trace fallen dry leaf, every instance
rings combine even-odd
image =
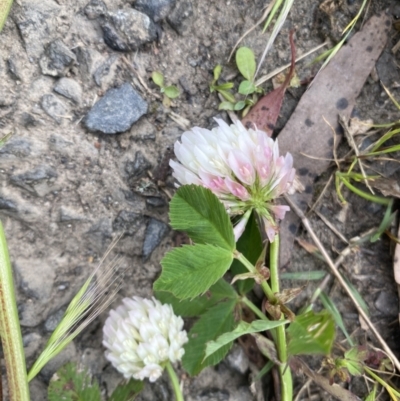
[[[364,26],[362,30],[354,35],[347,45],[342,48],[326,67],[315,78],[312,86],[302,97],[297,107],[288,122],[279,135],[279,142],[281,155],[289,152],[293,155],[294,165],[305,188],[303,193],[293,195],[292,200],[304,211],[312,200],[313,186],[314,179],[327,169],[333,156],[333,145],[334,141],[332,131],[327,122],[340,134],[341,130],[338,121],[339,114],[348,120],[351,115],[357,97],[370,73],[386,44],[391,23],[391,17],[383,13],[377,16],[373,16]],[[294,213],[290,211],[281,224],[281,245],[280,262],[281,266],[289,262],[294,239],[300,221]],[[304,155],[312,155],[312,159]]]
[[[400,185],[398,181],[397,180],[383,177],[375,179],[369,181],[369,184],[374,188],[379,190],[383,195],[387,197],[391,197],[400,198]]]

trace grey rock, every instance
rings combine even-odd
[[[35,332],[31,332],[23,336],[23,341],[24,351],[26,359],[28,359],[34,356],[39,349],[40,345],[41,347],[42,338],[39,334]]]
[[[116,54],[112,54],[109,58],[96,69],[93,75],[94,80],[97,85],[101,87],[103,82],[103,80],[110,72],[112,67],[116,60],[118,60],[118,56]]]
[[[235,345],[231,350],[227,356],[226,360],[229,366],[233,369],[237,371],[242,374],[245,374],[249,368],[249,360],[246,354],[241,346],[237,345]]]
[[[84,11],[88,19],[92,20],[102,16],[107,12],[107,8],[104,2],[100,0],[92,0],[85,6]]]
[[[183,35],[190,30],[192,17],[193,17],[193,8],[191,0],[182,0],[177,2],[176,6],[174,8],[169,14],[167,18],[167,21],[170,25],[178,34]]]
[[[151,218],[147,226],[145,233],[145,237],[142,250],[143,258],[145,260],[147,260],[156,247],[161,243],[162,239],[166,236],[169,231],[169,226],[163,222],[155,219]]]
[[[115,50],[122,51],[136,50],[143,44],[153,41],[157,38],[157,32],[156,27],[152,20],[145,14],[133,9],[130,8],[126,9],[121,9],[114,12],[109,12],[108,17],[102,24],[105,43]]]
[[[84,216],[78,213],[74,209],[70,209],[64,206],[61,206],[59,212],[59,221],[62,222],[66,222],[81,221],[86,220]]]
[[[147,102],[143,100],[139,94],[135,91],[129,83],[125,83],[121,87],[108,90],[104,96],[92,108],[84,119],[84,123],[90,131],[99,131],[106,134],[113,134],[123,132],[127,130],[143,115],[147,112]]]
[[[81,358],[81,362],[85,368],[92,372],[101,372],[108,361],[105,359],[104,352],[103,348],[86,348],[83,352]]]
[[[54,151],[64,156],[65,156],[69,155],[70,149],[74,145],[72,142],[68,141],[61,136],[61,135],[54,134],[50,136],[49,141],[49,148]]]
[[[101,218],[94,224],[90,228],[87,232],[86,235],[93,246],[97,248],[99,251],[103,252],[107,247],[107,245],[112,237],[112,224],[110,219],[106,218]]]
[[[382,291],[381,291],[378,297],[375,302],[375,307],[383,314],[387,316],[395,316],[397,315],[399,310],[397,297],[394,292]]]
[[[76,362],[77,358],[77,353],[76,348],[74,342],[72,342],[66,346],[61,353],[49,361],[44,367],[41,372],[41,376],[43,376],[46,381],[49,381],[54,374],[64,365],[69,362]]]
[[[63,76],[67,71],[76,61],[76,56],[59,38],[49,44],[46,48],[45,52],[41,57],[39,61],[40,66],[43,74],[53,76]]]
[[[115,219],[113,223],[113,230],[117,232],[123,232],[127,235],[131,236],[135,235],[141,225],[143,224],[144,220],[142,215],[138,213],[133,212],[126,210],[122,210]]]
[[[49,34],[51,31],[53,26],[53,22],[60,10],[60,6],[55,2],[50,0],[42,0],[44,1],[32,2],[27,6],[21,7],[20,11],[13,17],[16,23],[24,43],[28,57],[35,59],[39,57],[43,52],[44,46],[49,40]]]
[[[152,383],[147,382],[144,387],[142,391],[135,400],[136,401],[169,401],[175,398],[171,393],[171,390],[168,381],[166,380],[165,374],[160,378],[156,382]]]
[[[21,113],[20,120],[21,125],[25,127],[26,128],[33,127],[38,125],[38,122],[32,114],[26,112],[22,112],[24,113]]]
[[[23,137],[13,136],[8,140],[4,146],[0,147],[0,154],[10,154],[21,158],[29,156],[31,153],[32,145],[31,141]]]
[[[229,401],[230,399],[230,395],[228,391],[227,390],[223,390],[212,388],[208,388],[210,389],[205,389],[200,391],[194,398],[198,401]]]
[[[56,312],[50,316],[49,316],[45,322],[44,327],[47,332],[53,332],[57,326],[60,322],[65,312],[66,308],[61,308]]]
[[[147,170],[151,168],[151,164],[150,163],[145,157],[141,151],[137,151],[135,155],[135,157],[134,161],[127,161],[124,169],[127,174],[130,178],[137,178],[143,175]]]
[[[48,393],[47,386],[38,378],[34,378],[29,384],[29,388],[30,398],[31,400],[40,401],[48,401]]]
[[[155,22],[165,19],[168,14],[175,3],[175,0],[136,0],[134,4],[134,8],[146,14]]]
[[[41,182],[50,180],[54,181],[58,176],[57,172],[54,169],[47,165],[40,165],[21,174],[16,174],[10,177],[10,181],[15,185],[25,189],[29,191],[36,191],[35,186],[39,185]]]
[[[146,198],[146,205],[151,206],[149,207],[157,208],[166,206],[166,204],[165,200],[159,197],[153,197],[151,196]]]
[[[16,101],[16,95],[7,91],[2,90],[2,91],[0,94],[0,107],[5,108],[13,106]]]
[[[7,60],[7,64],[8,70],[13,79],[18,80],[22,80],[20,70],[21,67],[18,62],[16,58],[12,57],[11,57]]]
[[[17,211],[17,203],[10,199],[0,196],[0,210]]]
[[[18,310],[20,321],[21,326],[26,327],[35,327],[39,325],[44,319],[43,315],[47,306],[36,301],[35,303],[32,299],[24,300],[24,303],[18,306]]]
[[[61,78],[56,84],[54,88],[54,91],[78,104],[82,103],[81,102],[82,94],[82,89],[79,83],[72,79],[68,78]]]
[[[62,101],[52,94],[46,94],[41,99],[41,106],[45,112],[59,124],[62,122],[62,117],[68,114],[69,110],[66,104]]]
[[[92,76],[94,72],[103,59],[102,55],[98,51],[94,49],[88,48],[80,46],[76,48],[75,47],[74,51],[76,55],[78,64],[78,68],[81,76],[81,81],[86,85],[90,85],[92,82]]]

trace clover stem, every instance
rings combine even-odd
[[[166,365],[166,369],[169,375],[174,392],[175,393],[176,401],[184,401],[178,378],[175,371],[170,362],[169,361]]]

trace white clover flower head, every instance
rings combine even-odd
[[[219,126],[211,130],[195,127],[183,134],[180,141],[175,142],[175,154],[179,162],[170,161],[170,165],[173,169],[173,175],[181,185],[192,184],[201,185],[212,190],[224,204],[229,214],[234,215],[243,215],[234,229],[236,240],[240,237],[250,216],[252,210],[256,211],[263,221],[268,238],[272,242],[277,231],[276,220],[282,220],[289,209],[289,206],[276,204],[276,199],[291,190],[295,174],[292,155],[288,153],[284,156],[279,156],[278,142],[269,137],[265,132],[258,130],[246,129],[239,120],[230,126],[220,119],[215,119]]]
[[[103,328],[103,344],[107,349],[105,356],[119,372],[123,374],[126,379],[133,378],[141,381],[147,378],[153,383],[160,377],[167,362],[175,362],[180,361],[184,353],[183,345],[188,341],[187,333],[182,329],[184,324],[182,318],[175,315],[171,305],[164,305],[153,297],[150,301],[136,296],[132,298],[125,298],[117,309],[111,310]]]

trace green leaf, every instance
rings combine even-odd
[[[227,82],[222,84],[221,84],[214,87],[217,90],[228,90],[233,88],[234,86],[235,85],[231,82]]]
[[[254,93],[256,89],[255,85],[251,82],[247,80],[244,81],[243,80],[239,86],[238,91],[238,92],[243,95],[248,95]]]
[[[235,242],[232,225],[228,215],[223,205],[218,199],[210,190],[200,186],[192,185],[181,186],[172,199],[170,205],[170,212],[171,226],[176,230],[186,231],[190,237],[195,243],[204,244],[212,244],[217,247],[232,251],[235,249]]]
[[[219,78],[222,71],[222,67],[221,65],[218,65],[214,68],[213,72],[214,82],[218,81]]]
[[[164,78],[163,74],[157,71],[154,71],[152,74],[152,79],[154,83],[158,86],[162,88],[164,85]]]
[[[256,69],[256,64],[255,57],[253,52],[250,48],[244,47],[240,47],[236,53],[236,63],[239,70],[244,77],[249,81],[253,80]]]
[[[226,101],[224,101],[220,103],[218,107],[218,110],[232,110],[233,112],[234,108],[234,104],[230,102]]]
[[[108,401],[131,401],[135,399],[138,394],[142,391],[144,386],[144,382],[137,380],[131,379],[123,384],[119,384],[114,391]]]
[[[232,342],[243,335],[248,334],[269,330],[288,323],[288,321],[276,321],[255,320],[251,323],[240,321],[237,327],[233,331],[225,333],[218,337],[215,341],[211,341],[206,344],[206,348],[205,357],[208,357],[216,352],[224,346]]]
[[[79,370],[74,363],[68,363],[60,369],[57,373],[56,379],[50,381],[48,389],[48,397],[49,401],[101,401],[101,395],[99,386],[96,381],[92,384],[91,376],[84,370]]]
[[[224,275],[231,265],[233,258],[233,252],[225,249],[210,245],[197,244],[193,246],[187,245],[180,248],[175,248],[164,257],[161,262],[162,266],[162,273],[158,280],[154,283],[154,290],[159,291],[166,291],[170,292],[180,299],[193,298],[204,293]]]
[[[236,300],[229,300],[220,303],[208,310],[193,326],[188,335],[189,341],[185,346],[185,353],[182,359],[182,363],[185,370],[192,376],[196,375],[207,366],[212,366],[220,362],[227,354],[233,343],[229,343],[210,356],[204,359],[206,343],[217,338],[222,334],[232,330],[234,326],[234,309],[236,305]]]
[[[295,320],[290,324],[287,330],[290,339],[288,345],[288,354],[293,355],[322,354],[324,355],[329,354],[333,344],[335,336],[335,326],[333,318],[328,311],[323,311],[319,313],[314,313],[312,310],[301,315],[296,316]]]
[[[229,91],[220,89],[217,89],[218,91],[225,99],[226,100],[232,103],[235,103],[236,101],[235,97]]]
[[[293,280],[306,281],[319,280],[323,278],[327,275],[327,271],[318,270],[314,270],[316,271],[293,272],[289,272],[281,273],[280,276],[281,279]]]
[[[344,353],[344,360],[342,360],[342,364],[348,371],[352,376],[361,376],[364,372],[364,364],[363,362],[366,356],[366,350],[360,350],[359,347],[354,347]]]
[[[199,316],[207,310],[221,301],[225,299],[237,299],[238,295],[231,285],[227,283],[224,279],[220,279],[203,295],[192,300],[187,299],[183,300],[179,299],[169,292],[163,291],[156,291],[154,295],[162,304],[170,304],[174,310],[175,315],[186,317],[190,317]]]
[[[245,101],[238,101],[234,106],[234,110],[237,111],[242,110],[246,105]]]
[[[170,85],[171,86],[164,87],[163,90],[166,96],[171,99],[177,98],[180,94],[179,90],[176,86]]]
[[[254,265],[257,261],[263,250],[261,236],[256,222],[254,213],[252,213],[242,235],[239,239],[236,245],[236,249],[241,253]],[[254,284],[254,279],[249,279],[237,282],[238,294],[245,294],[253,288]],[[234,276],[248,272],[248,270],[235,258],[231,267],[231,271]]]
[[[319,293],[319,297],[322,303],[326,309],[330,312],[336,323],[336,324],[341,330],[345,336],[350,346],[354,346],[354,343],[346,329],[341,315],[339,311],[333,301],[323,292]]]

